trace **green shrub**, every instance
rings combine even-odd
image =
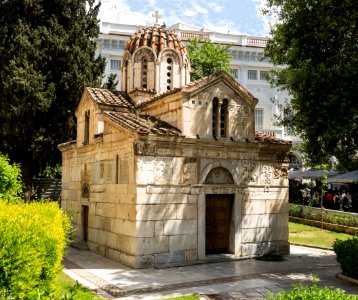
[[[358,279],[358,237],[353,237],[352,239],[346,240],[336,240],[333,245],[333,249],[337,256],[337,260],[340,264],[341,269],[343,274],[354,279]]]
[[[9,202],[17,202],[21,201],[22,197],[22,187],[21,174],[21,170],[19,165],[15,163],[11,164],[9,158],[5,156],[0,153],[0,198],[8,201]]]
[[[295,217],[303,218],[312,220],[321,221],[322,219],[322,214],[321,210],[317,210],[313,211],[311,207],[294,204],[289,204],[289,215]],[[354,227],[358,227],[358,219],[356,216],[346,215],[340,215],[332,213],[328,213],[325,211],[323,211],[323,221],[327,223],[340,225]]]
[[[310,300],[324,300],[328,299],[333,300],[357,300],[358,298],[357,296],[349,295],[344,292],[344,291],[339,289],[331,290],[327,287],[322,288],[317,285],[315,279],[312,285],[299,284],[295,284],[291,290],[287,291],[281,291],[275,295],[269,294],[267,299],[274,300],[301,300],[305,299]]]
[[[8,204],[0,200],[0,292],[4,295],[10,296],[15,299],[45,299],[51,296],[54,289],[54,282],[62,270],[61,263],[63,256],[65,247],[68,241],[68,234],[70,227],[70,219],[62,212],[57,203]]]

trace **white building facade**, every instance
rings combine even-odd
[[[190,26],[185,24],[178,23],[169,27],[184,43],[193,38],[206,38],[215,43],[233,45],[229,49],[232,58],[230,67],[232,75],[238,82],[252,93],[254,97],[258,99],[258,103],[255,109],[255,130],[272,134],[281,139],[292,141],[294,146],[303,141],[298,137],[290,134],[290,129],[275,125],[274,116],[280,113],[278,106],[273,103],[271,99],[277,99],[279,103],[283,103],[290,98],[288,94],[271,87],[266,79],[266,75],[274,66],[263,58],[263,53],[267,43],[267,38],[233,34],[226,34]],[[106,22],[102,22],[101,27],[101,32],[97,40],[97,55],[102,55],[107,61],[104,81],[112,73],[117,74],[118,85],[117,86],[118,91],[122,89],[121,84],[122,83],[121,72],[123,65],[124,46],[132,35],[144,26],[117,24]],[[302,161],[299,152],[293,150],[290,156],[290,168],[300,169],[302,166]]]

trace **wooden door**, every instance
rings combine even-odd
[[[206,195],[206,254],[217,253],[228,253],[229,251],[230,224],[233,202],[233,195]]]
[[[82,219],[83,237],[83,241],[86,242],[87,242],[88,238],[88,207],[87,205],[83,205],[82,208]]]

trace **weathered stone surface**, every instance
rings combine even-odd
[[[164,221],[164,235],[173,235],[192,234],[196,234],[197,232],[197,221],[195,220],[167,220],[169,221]]]
[[[190,250],[197,249],[197,235],[195,234],[188,234],[184,235],[179,235],[169,236],[169,252],[174,252],[186,250]]]
[[[155,236],[159,236],[164,235],[164,221],[155,221]]]
[[[116,208],[115,204],[101,203],[97,203],[96,210],[95,214],[99,216],[114,218],[115,218],[116,214]]]
[[[269,227],[269,215],[263,214],[259,215],[244,215],[242,219],[242,228],[256,228],[265,227],[265,228]]]
[[[183,252],[178,252],[174,253],[171,253],[155,254],[154,264],[164,264],[168,263],[181,262],[185,261],[185,253]]]
[[[288,214],[289,207],[288,200],[286,199],[279,199],[277,200],[266,200],[266,212],[269,213],[275,213]]]
[[[137,237],[154,237],[155,233],[155,221],[137,221],[136,224],[136,231]]]
[[[242,232],[241,240],[242,238],[242,243],[254,243],[265,242],[269,241],[269,237],[267,233],[267,228],[253,228],[251,229],[242,229],[241,234]]]
[[[269,226],[273,228],[283,227],[287,227],[288,225],[288,214],[286,213],[282,214],[270,214],[269,217]]]
[[[242,210],[243,214],[248,215],[254,215],[261,214],[265,214],[266,211],[265,202],[264,200],[254,200],[250,201],[247,201],[242,203]]]
[[[198,258],[198,251],[196,250],[187,250],[189,251],[185,251],[185,260],[188,261],[196,261]]]
[[[197,219],[197,205],[193,204],[177,204],[177,219],[185,220],[188,219]]]
[[[174,204],[166,204],[156,205],[152,204],[154,205],[137,205],[136,208],[136,219],[139,220],[163,220],[176,219],[176,205]]]

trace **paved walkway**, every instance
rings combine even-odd
[[[65,272],[84,285],[94,290],[105,298],[116,299],[158,299],[194,293],[202,296],[203,299],[263,299],[269,291],[274,292],[285,289],[290,289],[292,283],[311,282],[313,273],[319,280],[319,285],[343,289],[348,293],[358,295],[358,285],[350,283],[336,277],[340,270],[335,258],[335,254],[331,251],[294,246],[291,246],[291,255],[285,257],[284,261],[276,262],[251,259],[202,264],[162,269],[139,269],[135,270],[98,255],[90,252],[70,249],[64,260]]]

